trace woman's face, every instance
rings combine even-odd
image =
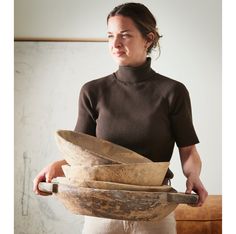
[[[108,23],[108,33],[109,49],[111,54],[113,58],[119,65],[124,66],[138,66],[143,64],[146,60],[147,53],[147,49],[150,44],[143,37],[140,32],[135,25],[131,18],[118,15],[109,18]]]

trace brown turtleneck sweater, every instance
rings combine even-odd
[[[191,108],[189,93],[183,84],[179,82],[166,77],[157,73],[150,68],[151,60],[149,57],[145,64],[139,67],[120,66],[118,70],[114,73],[105,77],[88,82],[81,89],[79,101],[79,113],[75,131],[86,133],[115,143],[130,149],[156,162],[163,161],[170,161],[175,143],[180,147],[192,145],[199,142],[192,123]]]

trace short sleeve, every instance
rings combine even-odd
[[[92,94],[90,93],[88,88],[86,84],[81,88],[81,89],[79,97],[78,110],[78,115],[77,122],[75,127],[75,131],[80,132],[91,135],[95,136],[96,134],[96,113],[95,109],[94,98]]]
[[[196,133],[193,125],[192,116],[191,103],[189,93],[185,86],[181,83],[178,82],[176,86],[172,95],[170,113],[171,125],[176,143],[178,147],[184,147],[192,145],[199,143],[199,140]]]

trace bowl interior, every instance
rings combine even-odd
[[[74,156],[77,156],[79,160],[81,154],[91,154],[92,156],[96,156],[117,163],[137,163],[150,162],[152,161],[137,153],[119,145],[100,139],[96,137],[85,134],[67,130],[59,130],[56,134],[57,143],[62,150],[63,148],[63,152],[67,154],[67,157],[73,157],[73,162],[76,161]]]

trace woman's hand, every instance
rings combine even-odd
[[[192,191],[199,195],[199,199],[197,205],[195,206],[202,206],[208,195],[208,193],[202,183],[198,175],[190,174],[187,179],[186,184],[186,191],[185,193],[191,194]]]
[[[38,184],[41,182],[46,182],[50,183],[53,178],[57,177],[64,176],[64,173],[61,167],[61,166],[66,164],[68,163],[64,160],[60,160],[62,161],[57,161],[50,164],[41,170],[35,178],[33,182],[33,190],[37,195],[41,195],[46,196],[51,195],[51,194],[44,192],[40,191],[38,188]]]
[[[186,184],[186,193],[190,193],[193,191],[199,195],[199,200],[196,206],[202,206],[206,199],[208,195],[208,194],[201,181],[199,175],[200,177],[201,165],[201,160],[196,148],[194,144],[190,146],[184,147],[179,148],[179,150],[181,161],[183,172],[187,179]]]

